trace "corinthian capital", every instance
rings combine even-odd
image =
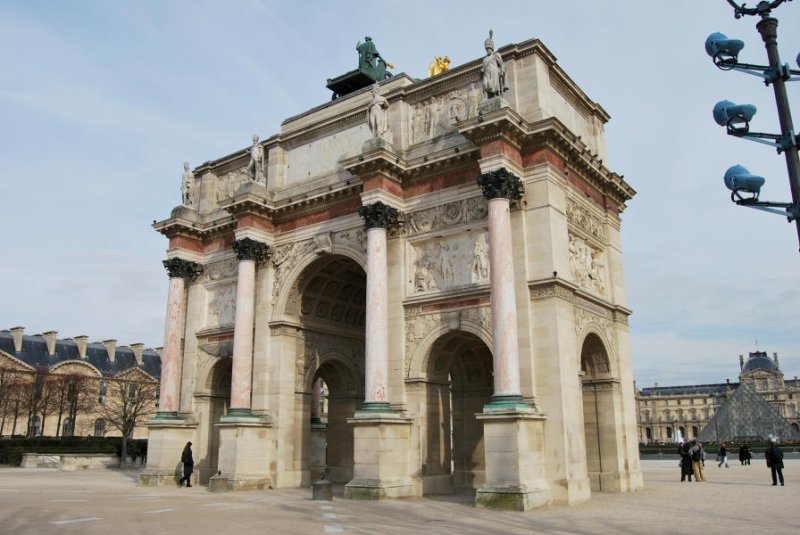
[[[394,208],[386,205],[379,201],[372,204],[364,205],[359,208],[358,213],[364,220],[365,228],[368,230],[374,228],[383,228],[389,230],[395,226],[398,222],[398,211]]]
[[[520,178],[510,173],[504,167],[496,170],[479,175],[476,179],[479,186],[482,188],[484,197],[488,200],[496,198],[506,198],[512,201],[515,201],[521,198],[524,191],[524,188]]]
[[[165,260],[162,262],[170,278],[180,277],[192,282],[202,271],[202,267],[198,263],[175,257]]]
[[[244,238],[234,242],[232,246],[239,260],[251,260],[259,264],[263,263],[269,255],[269,249],[267,244],[248,238]]]

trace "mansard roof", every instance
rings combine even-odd
[[[32,367],[51,367],[71,361],[76,361],[89,364],[98,370],[104,377],[112,377],[130,368],[138,367],[156,379],[160,378],[161,366],[161,357],[154,349],[143,349],[142,354],[142,365],[137,364],[135,355],[132,348],[125,346],[116,347],[112,359],[108,353],[106,346],[100,342],[92,342],[87,344],[85,358],[81,358],[78,344],[72,339],[64,339],[56,340],[54,356],[49,355],[46,341],[41,334],[23,336],[21,350],[17,353],[11,332],[7,330],[0,330],[0,351],[5,353]]]
[[[737,388],[739,383],[726,382],[726,383],[687,385],[642,388],[640,391],[640,397],[665,396],[705,395],[717,395],[722,394],[729,390]]]

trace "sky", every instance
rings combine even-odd
[[[712,119],[711,110],[719,99],[755,104],[759,111],[751,124],[754,131],[778,132],[773,92],[754,76],[717,70],[703,49],[705,38],[715,30],[746,41],[740,61],[766,63],[766,54],[752,16],[737,21],[725,0],[507,1],[503,2],[355,1],[161,0],[0,0],[0,230],[0,330],[23,325],[27,335],[57,330],[61,339],[85,334],[92,340],[117,339],[119,344],[162,345],[168,278],[162,266],[168,241],[150,227],[152,221],[165,219],[179,202],[183,161],[195,166],[247,147],[254,132],[264,139],[278,132],[284,119],[331,100],[325,81],[357,67],[356,42],[370,35],[385,58],[412,77],[424,78],[434,56],[449,55],[453,67],[481,57],[489,28],[498,47],[538,37],[572,79],[612,116],[606,127],[607,165],[638,191],[622,215],[622,235],[634,373],[638,387],[738,380],[738,355],[757,350],[778,353],[786,378],[800,375],[799,298],[800,259],[796,229],[782,217],[732,205],[721,178],[727,168],[737,163],[768,179],[761,199],[787,202],[790,197],[785,161],[772,148],[728,136]],[[793,67],[800,45],[800,1],[778,7],[780,59]],[[796,105],[800,82],[789,85],[790,102]]]

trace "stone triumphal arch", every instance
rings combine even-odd
[[[524,510],[550,503],[575,503],[588,499],[592,491],[631,491],[643,486],[637,452],[635,407],[620,240],[620,214],[635,191],[607,166],[603,127],[610,116],[572,81],[538,39],[496,49],[491,37],[485,41],[486,56],[423,80],[387,74],[372,86],[353,87],[358,72],[328,82],[338,98],[284,121],[276,135],[194,169],[185,164],[182,204],[154,227],[170,240],[166,264],[169,282],[159,413],[149,424],[150,447],[142,484],[172,484],[184,443],[193,441],[198,480],[215,490],[305,486],[321,475],[344,486],[345,497],[373,499],[469,491],[478,506]]]

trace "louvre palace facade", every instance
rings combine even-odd
[[[635,403],[620,235],[620,214],[636,192],[607,166],[604,127],[610,116],[574,83],[538,39],[496,48],[491,35],[480,58],[480,38],[476,38],[476,59],[421,81],[402,73],[361,83],[382,67],[371,40],[359,47],[359,69],[328,82],[336,98],[284,121],[275,135],[193,169],[185,165],[182,204],[153,226],[169,240],[166,263],[169,289],[158,417],[151,420],[148,465],[140,480],[145,485],[173,484],[183,444],[193,442],[196,477],[213,491],[310,485],[313,467],[321,462],[327,480],[343,484],[346,498],[375,499],[472,491],[478,507],[524,510],[551,503],[572,504],[587,500],[596,491],[626,492],[641,488]],[[319,419],[320,381],[327,390],[327,419]]]
[[[764,351],[749,352],[749,357],[739,356],[740,373],[738,382],[727,381],[723,383],[640,388],[636,390],[638,410],[639,441],[646,444],[674,442],[677,433],[683,439],[694,439],[700,437],[702,431],[708,428],[707,436],[717,436],[724,441],[729,434],[727,429],[720,429],[714,417],[732,398],[741,385],[745,384],[752,388],[759,397],[771,407],[776,415],[783,418],[794,432],[800,436],[800,413],[797,408],[800,401],[800,382],[796,376],[792,379],[784,379],[777,352],[771,357]],[[793,439],[791,433],[783,433],[782,439]],[[738,411],[747,411],[747,407],[739,407]]]

